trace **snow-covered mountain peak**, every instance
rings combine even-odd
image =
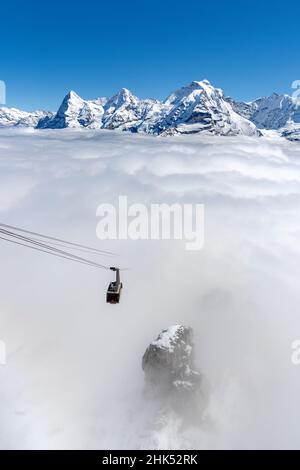
[[[214,88],[211,84],[209,80],[205,79],[201,81],[192,81],[190,85],[188,86],[192,89],[204,89],[202,90],[210,89],[214,89]]]
[[[40,122],[37,127],[42,128],[64,128],[68,127],[70,128],[89,127],[93,128],[100,127],[99,122],[99,118],[103,113],[103,109],[102,105],[92,101],[91,102],[83,100],[75,91],[70,90],[64,98],[55,116],[50,119],[45,119]],[[94,122],[98,120],[98,124]]]
[[[124,105],[130,105],[134,104],[134,105],[138,103],[139,99],[130,92],[131,91],[125,88],[122,88],[119,92],[115,94],[112,98],[108,100],[106,104],[106,108],[110,108],[113,107],[117,109]]]
[[[234,111],[229,103],[225,101],[223,91],[215,87],[207,80],[201,81],[193,81],[188,85],[177,90],[173,93],[165,100],[164,105],[170,109],[166,114],[164,121],[161,125],[169,134],[172,127],[176,133],[195,133],[203,131],[216,134],[225,135],[234,135],[238,134],[251,135],[258,135],[257,129],[251,122],[240,116]]]
[[[253,102],[254,107],[254,111],[251,117],[258,127],[268,129],[279,129],[286,126],[288,122],[294,121],[297,114],[297,107],[294,99],[288,95],[284,94],[280,95],[274,92],[271,96],[262,98]]]
[[[177,89],[172,93],[165,99],[164,104],[168,106],[172,106],[177,103],[181,101],[183,98],[188,96],[196,90],[202,90],[201,83],[201,82],[194,81],[190,83],[190,84],[183,87]]]
[[[201,81],[193,81],[189,84],[176,90],[170,95],[166,99],[164,102],[165,105],[171,106],[187,98],[192,97],[189,99],[195,99],[203,93],[211,97],[214,93],[216,94],[223,95],[222,90],[213,87],[209,81],[205,79]]]
[[[298,100],[288,95],[274,93],[267,97],[263,97],[251,102],[238,102],[231,98],[225,98],[222,90],[213,86],[208,80],[204,79],[199,81],[195,80],[171,93],[163,102],[151,99],[140,99],[126,88],[122,88],[110,98],[99,98],[92,100],[85,100],[72,90],[66,94],[56,114],[41,112],[27,113],[16,109],[0,108],[0,126],[31,126],[39,128],[52,128],[56,129],[65,128],[118,129],[123,131],[140,132],[159,135],[171,135],[181,133],[187,134],[203,132],[220,135],[234,135],[241,134],[251,136],[261,135],[260,129],[268,129],[281,130],[282,136],[284,131],[292,132],[296,125],[300,124],[300,109]]]
[[[82,106],[84,100],[74,91],[72,90],[68,92],[64,98],[61,106],[75,107],[79,107]]]
[[[195,81],[175,91],[162,103],[157,100],[141,100],[134,95],[127,88],[123,88],[109,99],[88,101],[84,100],[72,90],[65,97],[56,115],[52,118],[43,120],[37,127],[48,128],[81,127],[128,130],[135,132],[144,132],[153,134],[178,133],[193,133],[205,131],[222,135],[234,134],[257,135],[258,133],[254,125],[234,112],[229,103],[224,100],[222,90],[213,87],[207,79],[202,81]]]
[[[230,98],[226,98],[236,112],[246,118],[251,120],[258,128],[272,130],[285,129],[288,125],[300,123],[300,112],[298,104],[298,100],[286,94],[273,93],[269,96],[260,98],[248,103],[237,102]]]
[[[74,100],[79,99],[81,100],[81,98],[74,90],[70,90],[67,94],[65,98],[68,99]]]
[[[68,127],[81,127],[77,120],[77,117],[84,105],[84,100],[75,92],[72,90],[67,93],[62,102],[56,114],[52,119],[44,121],[37,126],[40,127],[61,128]]]
[[[196,83],[199,83],[201,86],[206,85],[211,85],[210,81],[206,79],[203,80],[199,82]]]

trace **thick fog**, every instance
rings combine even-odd
[[[299,418],[300,368],[291,363],[291,343],[300,337],[300,145],[276,137],[262,138],[181,136],[165,138],[124,134],[110,131],[6,131],[0,132],[0,222],[22,227],[116,252],[115,258],[96,257],[100,263],[131,268],[122,273],[124,288],[120,305],[106,305],[105,291],[113,273],[59,259],[0,241],[0,339],[6,342],[8,364],[0,366],[0,448],[9,448],[97,448],[299,448]],[[174,324],[186,324],[194,329],[197,366],[210,382],[210,399],[202,419],[193,428],[181,427],[177,419],[168,419],[158,431],[150,427],[156,407],[143,395],[142,354],[163,328]],[[127,195],[130,203],[197,203],[205,205],[205,242],[202,251],[185,251],[185,241],[98,241],[96,207],[102,203],[117,203],[118,195]]]

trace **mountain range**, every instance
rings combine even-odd
[[[232,135],[261,136],[271,130],[290,140],[300,140],[300,109],[296,99],[288,95],[279,95],[275,93],[268,97],[263,97],[251,102],[239,102],[230,97],[226,97],[221,89],[213,87],[207,79],[202,81],[194,81],[188,85],[178,89],[172,93],[163,101],[152,99],[140,99],[124,88],[110,98],[98,98],[94,100],[85,100],[73,91],[69,92],[63,100],[57,112],[40,111],[28,112],[6,107],[0,108],[0,127],[31,127],[39,129],[52,129],[77,128],[118,130],[159,135],[193,134],[202,132],[217,135]]]

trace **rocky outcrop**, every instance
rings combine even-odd
[[[181,415],[188,416],[194,415],[198,417],[206,404],[208,396],[208,388],[207,383],[202,374],[195,370],[193,335],[192,328],[180,325],[176,325],[163,330],[159,335],[156,340],[149,345],[144,354],[142,361],[142,365],[145,375],[145,391],[148,398],[158,399],[162,408],[175,411]]]
[[[300,142],[300,127],[296,127],[293,129],[294,128],[287,129],[282,132],[282,137],[284,137],[288,140],[296,142]]]

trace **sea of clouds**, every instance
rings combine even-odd
[[[124,293],[119,306],[105,304],[105,290],[112,277],[110,273],[62,260],[0,241],[0,339],[6,342],[7,364],[0,367],[0,448],[45,449],[76,448],[90,449],[139,448],[299,448],[298,427],[299,418],[300,368],[291,363],[291,343],[300,336],[300,146],[274,136],[261,138],[184,136],[163,138],[106,131],[63,131],[3,130],[0,134],[0,222],[23,227],[119,253],[116,258],[98,258],[99,262],[132,268],[123,273]],[[173,324],[186,324],[194,328],[197,366],[210,382],[210,399],[203,418],[193,429],[183,428],[177,418],[167,420],[158,430],[151,427],[155,407],[143,395],[142,355],[148,345],[162,329]],[[185,241],[99,241],[96,237],[96,209],[100,203],[117,203],[119,195],[126,195],[131,203],[196,203],[205,205],[205,245],[200,252],[185,251]]]

